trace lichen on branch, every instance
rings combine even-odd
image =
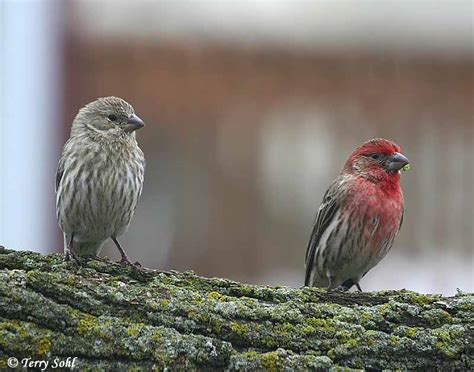
[[[63,261],[62,255],[56,254],[45,256],[31,252],[17,252],[0,247],[0,368],[6,367],[7,357],[46,359],[57,357],[78,357],[76,368],[128,369],[133,368],[157,369],[170,368],[204,370],[316,370],[325,371],[341,367],[373,369],[462,370],[474,368],[472,348],[474,316],[474,294],[460,293],[453,297],[421,294],[409,291],[387,291],[364,293],[343,293],[311,288],[270,287],[245,284],[223,279],[200,277],[191,272],[165,272],[121,266],[103,259],[90,261],[80,268]]]

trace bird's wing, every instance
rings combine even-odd
[[[60,161],[59,159],[56,175],[55,191],[57,192],[62,178],[64,173],[64,167],[65,163],[64,158],[65,157],[61,156]]]
[[[336,179],[326,192],[323,198],[323,201],[318,210],[306,253],[305,262],[306,266],[305,281],[305,285],[310,285],[311,272],[314,264],[315,254],[318,244],[322,235],[331,222],[336,212],[339,208],[339,204],[336,197],[338,187],[335,186],[340,184],[340,180]]]

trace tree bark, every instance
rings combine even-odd
[[[426,295],[404,290],[363,293],[341,293],[312,288],[268,287],[238,283],[224,279],[199,277],[191,272],[165,272],[121,266],[103,259],[89,261],[80,267],[64,262],[61,254],[44,256],[31,252],[17,252],[0,247],[0,367],[6,367],[7,357],[15,357],[19,360],[64,360],[68,357],[76,357],[75,368],[101,368],[107,370],[125,370],[131,368],[205,370],[330,370],[339,367],[362,368],[369,370],[392,369],[427,370],[466,370],[474,368],[472,344],[473,338],[473,293],[459,293],[453,297]]]

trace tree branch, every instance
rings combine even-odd
[[[56,254],[45,256],[30,252],[16,252],[0,247],[0,367],[6,367],[7,357],[42,359],[77,357],[75,368],[97,367],[107,369],[148,368],[171,368],[217,370],[328,370],[339,366],[372,369],[462,370],[474,368],[472,348],[473,339],[474,297],[472,293],[446,297],[420,294],[408,291],[386,291],[366,293],[340,293],[310,288],[268,287],[237,283],[229,280],[203,278],[192,273],[166,272],[125,267],[103,260],[92,260],[79,269],[63,261],[62,255]]]

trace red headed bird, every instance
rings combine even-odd
[[[359,281],[368,271],[381,261],[390,249],[403,221],[404,204],[403,195],[400,185],[400,170],[408,167],[409,162],[397,144],[384,139],[373,139],[363,144],[352,153],[346,162],[340,174],[328,189],[319,208],[306,253],[305,262],[306,266],[305,285],[335,289],[349,290],[354,284],[361,291]]]

